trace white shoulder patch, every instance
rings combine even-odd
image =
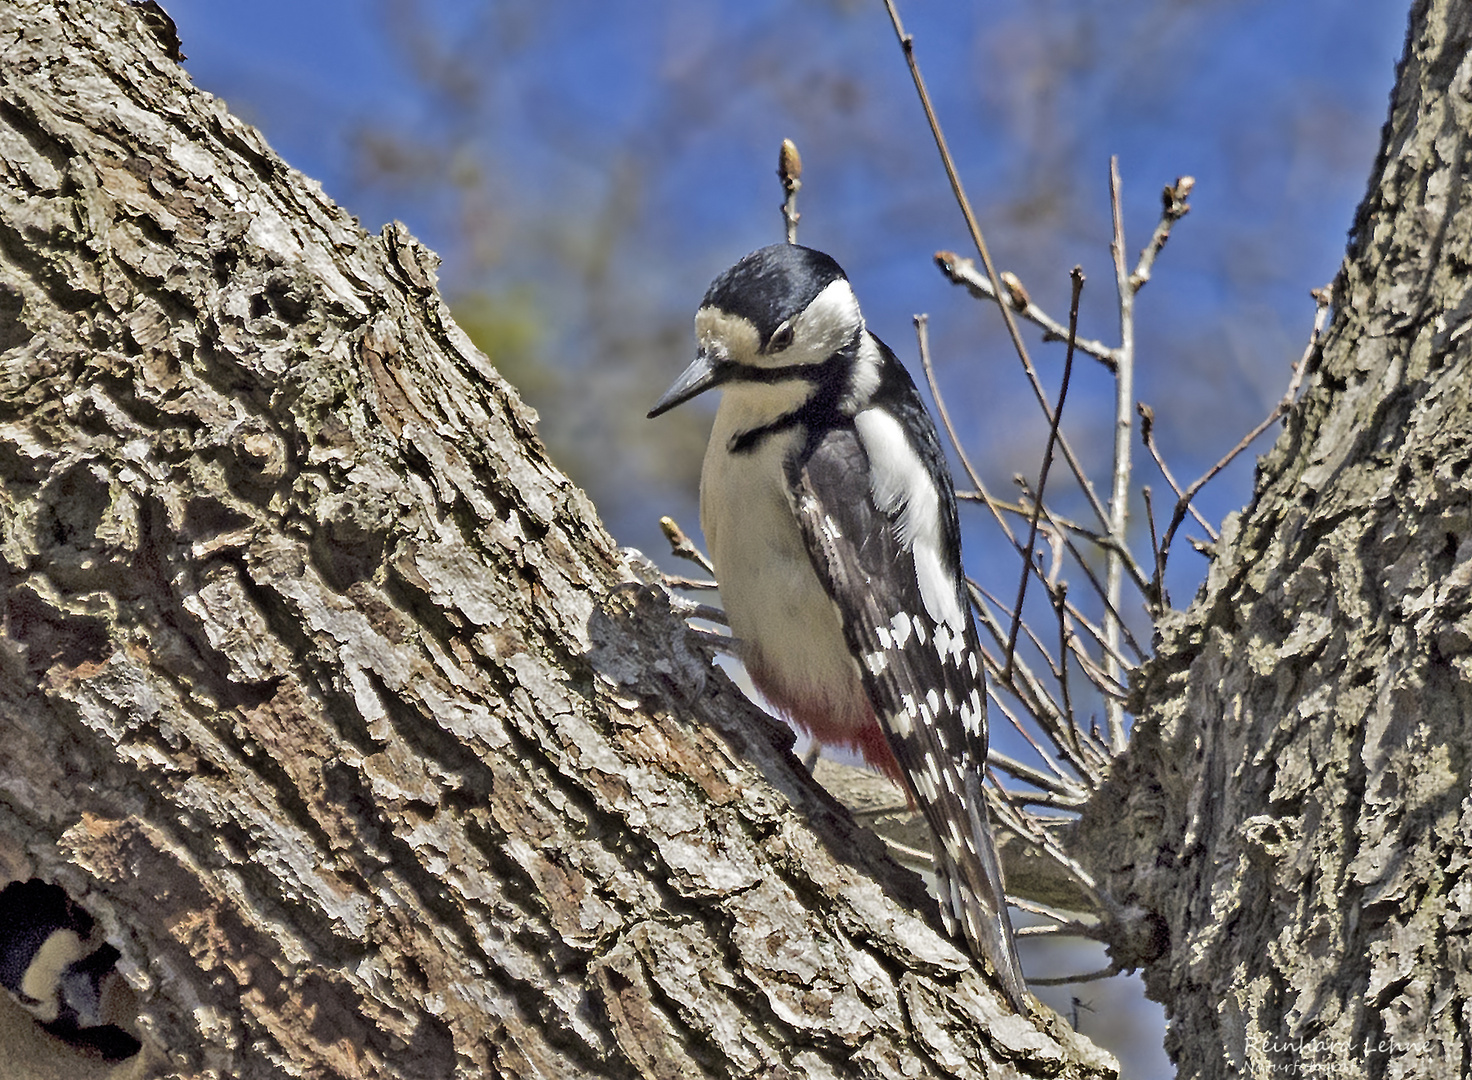
[[[869,460],[871,489],[877,506],[895,519],[897,539],[913,553],[917,582],[927,613],[935,623],[948,626],[957,637],[964,633],[965,617],[957,598],[957,584],[945,563],[940,516],[940,496],[926,467],[909,442],[899,422],[879,409],[869,408],[856,413],[854,423]]]
[[[852,374],[852,381],[846,398],[844,411],[851,412],[868,404],[880,383],[883,358],[873,336],[866,332],[860,335],[856,358]]]

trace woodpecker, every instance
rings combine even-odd
[[[139,1039],[119,1024],[128,1023],[133,997],[114,967],[120,953],[112,945],[95,943],[95,923],[89,914],[73,903],[59,886],[32,879],[9,882],[0,892],[0,982],[45,1030],[75,1045],[87,1047],[114,1062],[134,1055],[142,1048]]]
[[[932,833],[941,912],[949,930],[991,963],[1015,1008],[1025,1011],[1024,986],[982,792],[988,737],[981,653],[963,576],[956,500],[937,431],[911,379],[892,351],[868,330],[850,282],[834,258],[813,249],[780,243],[749,254],[713,281],[696,315],[697,357],[648,413],[653,418],[713,387],[723,389],[701,477],[701,523],[733,636],[753,683],[766,699],[821,744],[850,748],[899,784],[923,813]]]

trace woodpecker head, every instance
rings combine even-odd
[[[648,413],[651,419],[716,385],[745,383],[766,386],[797,380],[821,382],[834,365],[850,360],[865,325],[858,302],[841,267],[825,253],[796,245],[774,244],[746,256],[712,282],[695,317],[698,356]]]

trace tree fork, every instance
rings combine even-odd
[[[158,10],[109,0],[0,1],[4,193],[0,206],[0,564],[5,600],[0,673],[0,871],[56,882],[97,918],[138,995],[139,1027],[154,1072],[184,1076],[777,1075],[1115,1075],[1114,1063],[1051,1015],[1011,1016],[989,978],[937,932],[919,882],[806,777],[778,731],[690,646],[663,593],[637,582],[581,492],[547,459],[529,411],[452,320],[435,287],[435,260],[396,223],[373,237],[178,69],[171,26]]]

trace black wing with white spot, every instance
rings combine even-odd
[[[961,585],[954,499],[945,470],[923,462],[941,491],[937,511],[948,516],[937,538],[944,551],[919,553],[941,559],[963,615],[960,639],[928,614],[918,577],[914,537],[902,537],[898,512],[881,510],[871,489],[868,455],[853,425],[823,426],[788,468],[793,509],[817,574],[838,609],[848,647],[859,665],[864,686],[913,797],[923,811],[934,837],[941,908],[953,933],[960,927],[973,951],[987,955],[1019,1011],[1024,1008],[1023,981],[1012,938],[998,861],[989,829],[981,789],[987,745],[984,684],[979,668],[979,645]],[[898,369],[932,445],[912,448],[920,458],[941,452],[932,427],[907,377]]]

